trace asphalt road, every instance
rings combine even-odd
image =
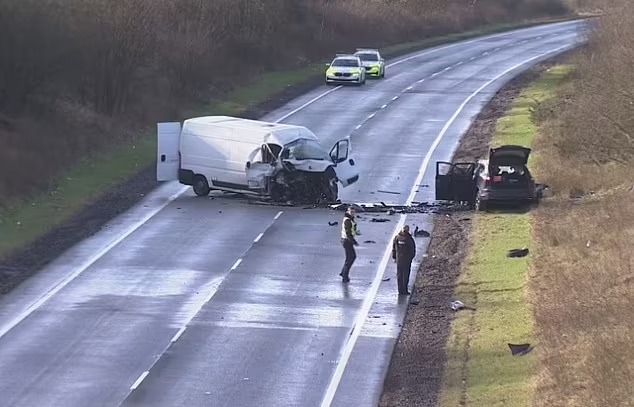
[[[229,198],[198,198],[178,184],[165,184],[94,237],[77,246],[0,301],[0,406],[264,406],[375,405],[381,393],[383,380],[408,301],[397,298],[394,266],[385,251],[396,229],[404,223],[430,229],[431,215],[389,216],[390,222],[371,222],[372,215],[360,216],[361,243],[349,285],[342,284],[338,275],[344,256],[338,240],[340,225],[329,226],[328,221],[341,221],[341,213],[327,210],[260,206]],[[327,147],[350,133],[355,156],[362,169],[360,182],[340,192],[343,201],[408,203],[433,200],[434,161],[449,160],[460,136],[481,108],[506,81],[532,65],[577,43],[579,23],[559,23],[434,48],[389,62],[386,79],[369,81],[365,87],[321,88],[301,97],[263,119],[305,125],[315,132]],[[418,238],[420,260],[428,239]]]

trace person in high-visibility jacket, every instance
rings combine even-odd
[[[344,216],[341,232],[341,242],[345,252],[345,260],[344,265],[340,274],[343,282],[349,282],[349,272],[356,258],[356,253],[354,247],[359,245],[354,236],[358,235],[357,226],[355,219],[355,207],[349,206]]]

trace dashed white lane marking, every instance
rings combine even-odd
[[[409,86],[404,90],[408,91],[413,89],[413,86]]]
[[[427,79],[425,78],[418,80],[417,83],[421,83],[425,81]]]
[[[456,63],[455,66],[459,66],[463,64],[465,62],[462,61],[460,61]]]
[[[436,72],[432,74],[431,77],[435,77],[441,73],[442,72]]]
[[[387,106],[387,104],[385,104],[381,106],[381,109],[385,109]]]
[[[477,57],[474,56],[470,58],[470,61],[472,61],[476,59]]]
[[[355,130],[359,130],[362,126],[362,124],[360,124],[356,126],[355,129]]]
[[[369,115],[368,118],[369,119],[373,119],[371,118],[375,117],[376,113],[373,113]]]
[[[498,47],[497,47],[493,50],[496,51],[498,51],[502,48]]]
[[[165,348],[153,361],[147,370],[143,372],[137,381],[130,387],[130,391],[134,391],[145,378],[160,359],[169,349],[183,334],[193,319],[199,314],[202,309],[213,297],[217,292],[221,284],[224,280],[224,278],[220,278],[215,282],[207,286],[205,289],[209,291],[204,301],[198,303],[194,311],[188,318],[183,325],[170,341]],[[252,243],[246,250],[236,261],[231,268],[229,272],[235,270],[241,263],[246,255],[253,246]],[[275,216],[273,220],[261,234],[264,235],[275,222],[283,213],[283,211],[279,211]]]
[[[450,66],[448,67],[447,67],[441,72],[445,72],[450,70],[453,68]]]
[[[244,259],[240,258],[237,260],[236,261],[231,268],[232,271],[238,268],[241,263],[243,260]]]
[[[255,243],[259,242],[259,241],[263,236],[265,234],[261,233],[256,237],[256,239],[254,241]]]
[[[395,95],[392,99],[392,101],[394,101],[398,99],[399,98],[398,94],[396,97]]]
[[[138,387],[148,375],[149,373],[149,371],[144,371],[134,383],[130,388],[130,390],[136,390]]]
[[[365,298],[360,311],[356,318],[349,338],[341,354],[337,366],[322,400],[321,407],[330,407],[343,376],[344,372],[361,330],[377,294],[379,285],[386,271],[388,262],[391,254],[391,243],[389,243],[387,248],[381,261],[376,275],[373,281],[368,294]],[[559,51],[569,46],[563,46],[533,57],[513,66],[481,86],[464,101],[445,125],[428,151],[406,203],[407,206],[412,203],[418,189],[418,185],[421,183],[432,156],[439,143],[446,133],[448,129],[471,99],[477,95],[494,82],[510,72],[538,58]],[[400,229],[404,224],[406,219],[406,215],[400,215],[399,221],[395,228],[395,231]]]
[[[172,343],[176,342],[185,331],[187,327],[185,326],[183,326],[174,336],[171,340],[170,342]]]
[[[489,52],[488,51],[484,51],[481,55],[485,56],[489,54]]]

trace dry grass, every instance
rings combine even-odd
[[[537,166],[537,176],[552,186],[556,194],[534,214],[534,234],[537,244],[530,280],[530,285],[539,341],[538,364],[539,379],[536,385],[535,406],[634,406],[634,322],[634,191],[630,189],[634,183],[634,97],[634,51],[631,40],[634,36],[634,3],[628,0],[614,0],[608,3],[595,1],[592,5],[605,11],[587,49],[575,58],[576,74],[561,91],[558,101],[537,110],[543,121],[537,152],[541,158]]]
[[[340,0],[117,0],[0,0],[0,138],[3,146],[0,153],[0,206],[16,196],[32,195],[50,187],[50,180],[80,158],[128,140],[157,119],[176,119],[195,105],[203,104],[262,72],[307,66],[308,61],[331,56],[334,51],[360,46],[381,46],[470,29],[487,24],[522,20],[565,12],[559,0],[523,0],[510,3],[505,0],[482,0],[466,6],[464,0],[433,0],[401,2],[397,8],[392,1]]]

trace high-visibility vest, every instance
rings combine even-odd
[[[358,234],[356,222],[354,220],[347,217],[344,217],[342,224],[341,231],[341,238],[343,239],[347,239],[347,236],[345,228],[345,221],[349,219],[352,223],[352,233],[353,237],[357,235]]]

